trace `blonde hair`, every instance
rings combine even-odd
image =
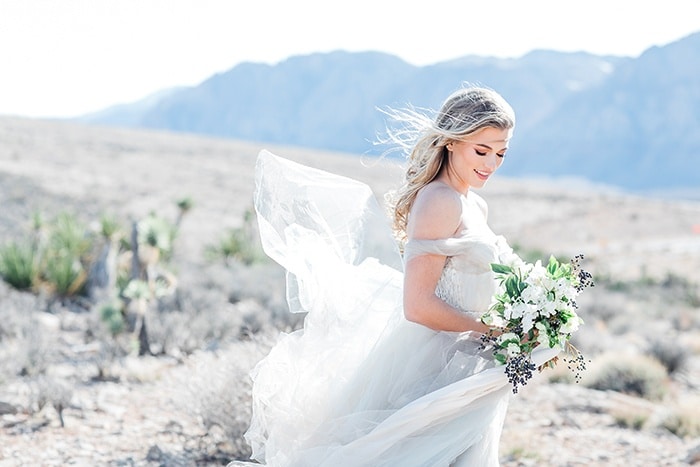
[[[393,220],[394,233],[402,246],[406,239],[406,229],[410,210],[419,191],[436,177],[447,162],[447,143],[461,139],[487,127],[493,127],[499,129],[512,129],[515,124],[515,115],[510,105],[495,91],[481,87],[465,87],[451,94],[445,101],[433,119],[413,109],[386,112],[392,119],[403,123],[403,127],[388,132],[392,142],[407,154],[407,164],[404,181],[398,189],[388,195],[387,199]]]

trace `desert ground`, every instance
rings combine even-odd
[[[299,319],[285,316],[283,271],[273,263],[252,265],[213,263],[203,253],[229,229],[240,227],[253,199],[255,155],[264,148],[292,160],[366,182],[380,199],[400,181],[401,168],[395,161],[191,135],[86,126],[75,123],[0,117],[0,242],[23,237],[34,211],[50,216],[67,210],[91,223],[107,212],[127,222],[155,212],[175,219],[177,199],[190,196],[194,206],[182,221],[171,266],[178,278],[179,298],[195,311],[167,329],[178,343],[187,328],[194,343],[166,346],[155,356],[139,356],[133,351],[105,357],[107,344],[95,337],[95,313],[82,303],[13,289],[0,282],[0,466],[41,465],[224,465],[249,453],[241,436],[249,416],[247,374],[280,332],[299,326]],[[570,384],[558,368],[537,378],[512,398],[501,445],[503,466],[678,466],[700,462],[700,201],[628,193],[578,180],[496,178],[480,192],[489,204],[490,225],[524,255],[585,256],[585,266],[595,276],[596,286],[581,297],[579,312],[586,322],[574,342],[591,360],[587,371],[592,379]],[[661,389],[637,394],[614,386],[590,383],[614,361],[647,362],[651,355],[664,374],[647,380]],[[33,374],[21,371],[32,358],[42,360]]]

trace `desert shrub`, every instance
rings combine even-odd
[[[4,382],[13,379],[21,373],[39,373],[46,368],[46,353],[42,342],[31,343],[31,338],[42,338],[34,310],[38,307],[37,298],[32,294],[18,292],[12,289],[6,284],[0,283],[0,331],[0,385]]]
[[[229,229],[216,244],[208,246],[205,250],[205,254],[210,261],[222,260],[227,264],[234,262],[238,262],[248,265],[267,261],[267,257],[264,253],[260,244],[257,231],[254,212],[251,208],[244,213],[242,225],[240,227]]]
[[[39,274],[39,269],[37,259],[37,253],[31,244],[24,242],[11,242],[0,247],[0,275],[7,283],[20,290],[30,289],[34,285]]]
[[[215,349],[240,337],[242,324],[242,317],[234,305],[224,303],[215,308],[207,310],[186,312],[180,311],[171,311],[154,313],[150,315],[149,330],[151,342],[154,353],[171,355],[177,357],[191,354],[201,349]]]
[[[255,313],[246,314],[246,321],[244,325],[248,332],[254,333],[269,328],[285,331],[297,330],[303,323],[305,313],[290,313],[286,298],[286,273],[282,267],[272,262],[268,262],[245,267],[239,266],[230,268],[233,281],[229,290],[229,302],[236,303],[252,300],[260,304],[263,309]]]
[[[181,392],[179,399],[184,409],[196,415],[209,433],[214,432],[210,428],[218,427],[229,442],[230,452],[226,453],[229,458],[248,459],[251,453],[250,448],[242,437],[250,423],[252,410],[251,399],[252,382],[249,375],[250,371],[267,352],[271,345],[267,338],[259,337],[253,340],[237,341],[216,356],[210,353],[202,353],[193,357],[191,369],[187,372],[186,379],[179,387]]]
[[[647,423],[651,415],[649,411],[641,408],[623,407],[625,408],[617,408],[612,410],[611,414],[615,421],[616,426],[634,430],[642,430]]]
[[[593,366],[595,370],[584,376],[584,383],[591,388],[601,390],[611,390],[627,394],[635,395],[650,399],[660,399],[664,394],[668,376],[665,367],[655,359],[644,355],[609,354],[595,360]]]
[[[58,416],[61,427],[65,426],[63,415],[63,410],[70,406],[71,400],[73,396],[73,388],[69,383],[61,379],[52,376],[42,375],[29,380],[30,390],[30,395],[29,408],[33,411],[40,411],[46,406],[52,406],[55,410]]]
[[[677,436],[684,438],[696,438],[700,437],[700,400],[696,395],[685,399],[675,404],[667,415],[661,422],[661,426]]]
[[[647,351],[648,354],[663,364],[669,374],[673,374],[678,371],[683,369],[688,359],[687,349],[675,339],[659,340],[657,339],[651,343]]]
[[[16,336],[10,346],[13,348],[12,353],[12,365],[15,375],[29,376],[32,377],[45,374],[55,356],[54,349],[55,337],[46,332],[34,315],[35,312],[31,312],[26,320],[23,321],[21,328],[17,330]]]
[[[667,273],[666,277],[662,280],[660,286],[672,292],[676,296],[681,298],[686,303],[692,307],[700,307],[700,287],[683,276],[672,273]]]

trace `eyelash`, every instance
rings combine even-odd
[[[486,156],[487,153],[485,152],[481,152],[477,150],[475,150],[476,154],[479,156]],[[505,157],[505,154],[497,154],[498,157],[503,158]]]

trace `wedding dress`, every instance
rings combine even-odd
[[[413,255],[437,253],[448,257],[435,293],[447,302],[477,318],[489,307],[496,284],[489,264],[514,253],[503,238],[492,232],[481,215],[454,239],[408,241],[402,259],[391,235],[388,220],[369,187],[357,181],[301,165],[262,151],[257,160],[255,203],[265,253],[287,269],[287,296],[291,312],[306,312],[303,330],[281,335],[271,352],[253,369],[253,418],[245,437],[253,449],[253,459],[272,467],[421,467],[498,465],[498,444],[511,390],[502,366],[496,366],[489,351],[480,349],[480,339],[473,333],[437,332],[406,320],[402,311],[402,263]],[[556,350],[535,351],[534,364],[542,364],[556,354]],[[473,202],[468,209],[480,209]]]

